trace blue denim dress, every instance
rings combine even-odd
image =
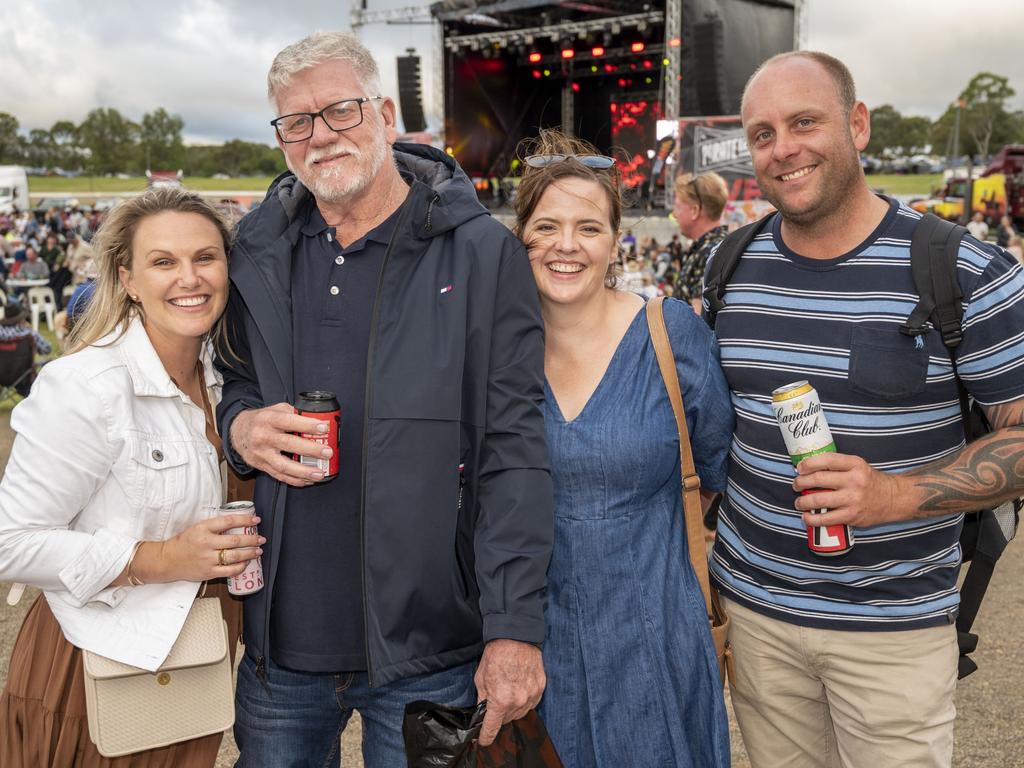
[[[577,418],[566,422],[550,389],[546,387],[545,422],[551,453],[555,493],[556,523],[546,608],[547,635],[543,652],[548,684],[539,710],[566,768],[729,767],[730,758],[728,728],[718,669],[699,586],[689,562],[682,511],[677,429],[646,325],[643,309],[632,321],[595,392]],[[679,374],[698,473],[705,488],[719,492],[724,486],[733,414],[713,335],[686,303],[667,300],[664,310]]]

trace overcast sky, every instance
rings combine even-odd
[[[133,120],[160,106],[185,119],[185,139],[191,143],[214,143],[233,138],[271,143],[270,110],[265,97],[265,74],[276,51],[316,29],[348,29],[348,0],[0,0],[0,70],[3,74],[0,110],[16,115],[23,129],[48,128],[61,118],[79,122],[94,107],[114,107]],[[831,52],[848,63],[858,84],[859,95],[871,108],[889,102],[903,113],[937,117],[977,71],[987,70],[1006,76],[1018,93],[1010,106],[1024,109],[1024,0],[986,0],[971,5],[961,0],[807,0],[805,47]],[[386,94],[397,97],[394,58],[413,45],[424,57],[425,105],[432,127],[439,122],[432,105],[431,35],[429,26],[374,25],[362,28],[362,39],[379,58]],[[369,0],[371,10],[421,5],[414,0]]]

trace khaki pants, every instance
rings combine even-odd
[[[729,638],[734,653],[735,675],[730,684],[732,703],[753,768],[949,768],[952,760],[958,651],[954,626],[890,632],[848,632],[801,627],[764,616],[723,598],[732,622]]]

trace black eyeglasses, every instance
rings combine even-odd
[[[583,154],[579,155],[575,154],[542,154],[527,156],[523,161],[532,168],[544,168],[565,161],[570,158],[589,168],[602,170],[611,168],[615,162],[613,158],[601,155]]]
[[[700,176],[692,176],[687,182],[688,187],[692,188],[699,209],[703,209],[703,201],[700,192],[698,183],[697,183]]]
[[[374,97],[363,97],[343,100],[329,105],[315,113],[295,113],[278,117],[270,122],[283,143],[294,143],[309,139],[313,135],[315,119],[319,116],[329,128],[336,132],[342,132],[356,127],[363,122],[363,112],[362,105],[366,102],[383,99],[383,95]]]

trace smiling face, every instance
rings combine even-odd
[[[146,330],[159,353],[181,343],[197,344],[210,330],[225,308],[228,294],[228,271],[224,245],[219,229],[201,214],[165,211],[145,217],[138,223],[132,241],[131,269],[119,268],[121,282],[128,294],[136,300],[141,309]]]
[[[835,83],[825,68],[810,58],[791,57],[769,65],[755,76],[745,92],[742,108],[742,119],[758,183],[764,196],[792,223],[807,226],[835,214],[863,181],[858,153],[865,148],[870,137],[870,126],[867,109],[859,102],[845,115]]]
[[[585,301],[605,290],[604,281],[610,265],[616,258],[616,233],[612,229],[608,195],[596,181],[568,176],[552,182],[542,194],[532,214],[523,227],[522,238],[528,246],[533,272],[542,300],[563,304]]]
[[[319,118],[314,119],[313,134],[308,140],[292,143],[284,143],[277,139],[290,169],[318,200],[330,203],[338,203],[357,195],[367,189],[379,173],[397,136],[395,107],[390,99],[362,103],[363,122],[353,128],[336,133]],[[278,92],[276,99],[279,116],[302,112],[315,113],[327,106],[346,99],[379,96],[375,93],[366,93],[351,64],[340,60],[329,60],[294,75],[289,84]]]

